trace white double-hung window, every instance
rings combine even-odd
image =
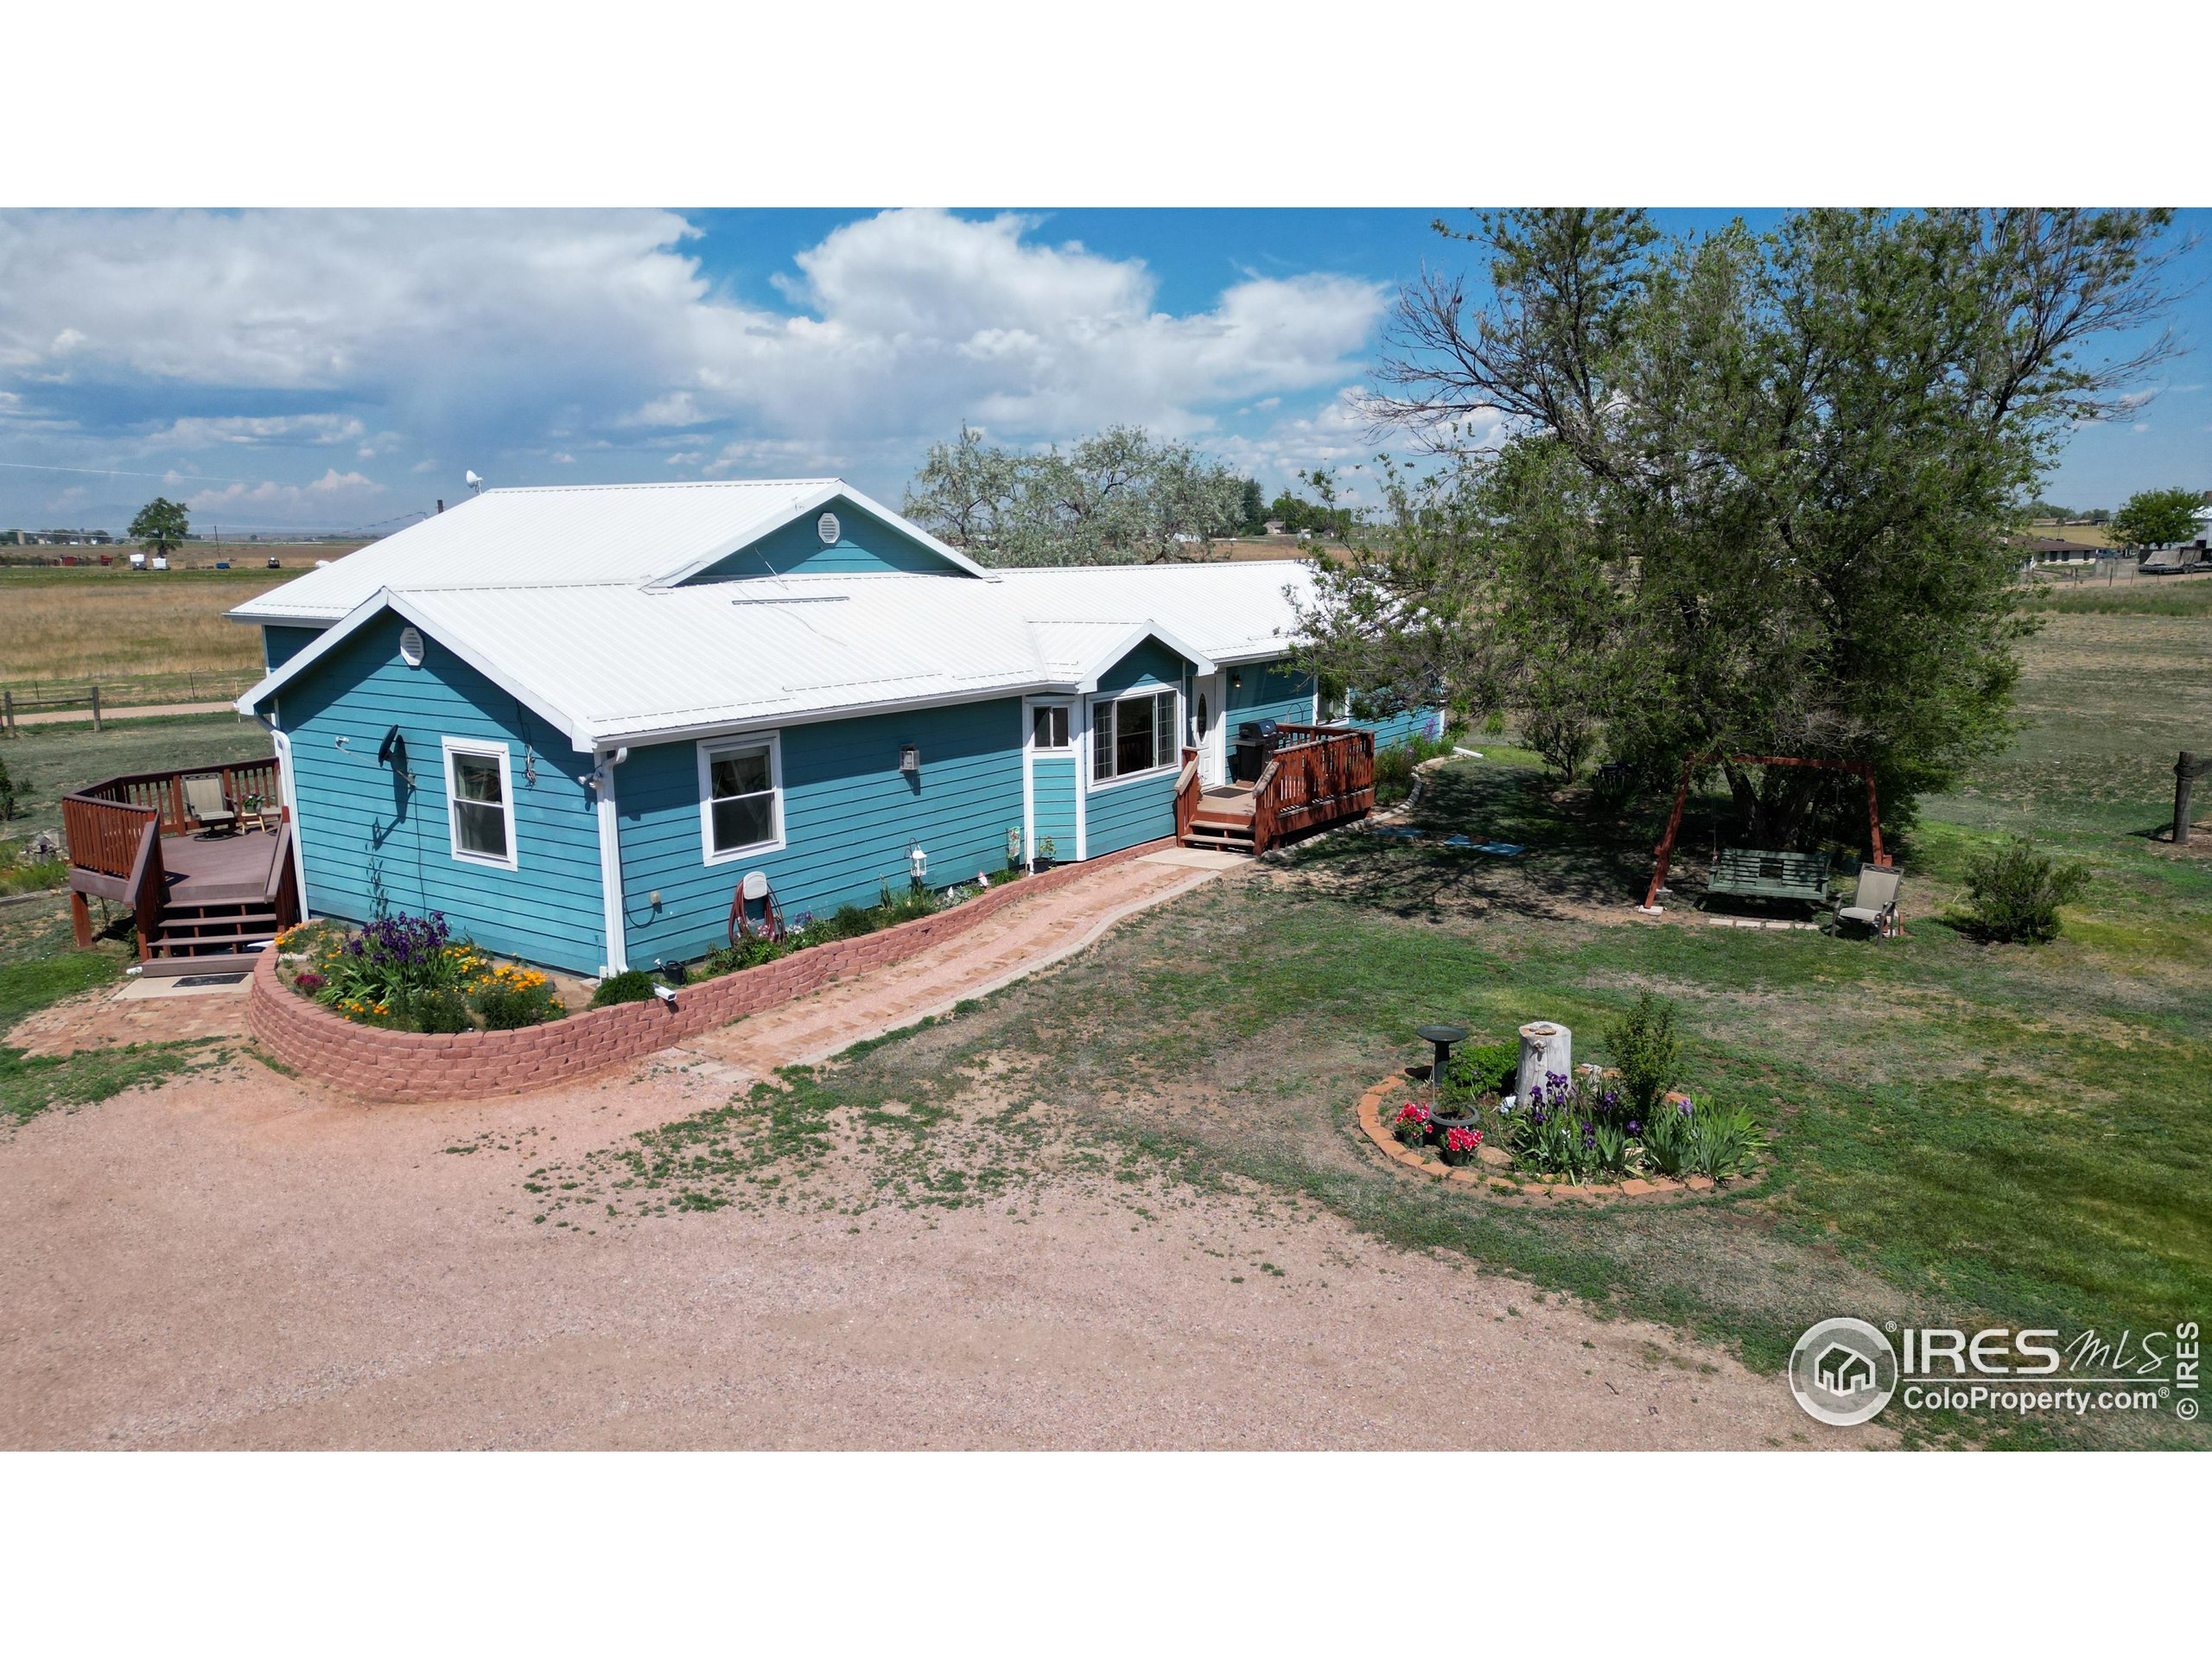
[[[518,868],[508,747],[505,743],[445,737],[442,741],[448,804],[451,855],[462,861],[512,869]]]
[[[1179,693],[1172,690],[1095,701],[1091,707],[1092,736],[1092,781],[1094,785],[1121,781],[1166,770],[1174,766],[1178,759]]]
[[[780,849],[784,843],[779,738],[775,734],[700,742],[697,749],[703,852],[707,863]]]

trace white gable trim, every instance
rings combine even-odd
[[[722,561],[840,498],[884,522],[967,574],[995,582],[1000,577],[899,514],[838,479],[794,496],[791,507],[779,518],[751,529],[677,570],[643,584],[649,592],[680,586]]]
[[[1095,693],[1104,673],[1147,641],[1157,641],[1191,664],[1191,671],[1201,674],[1212,673],[1217,665],[1214,660],[1150,620],[1135,626],[1118,641],[1084,664],[1075,684],[1077,693],[1086,696]]]
[[[585,723],[509,674],[487,655],[432,620],[405,597],[386,588],[364,602],[235,701],[234,706],[242,715],[256,715],[259,705],[388,609],[425,632],[437,643],[511,696],[516,697],[569,736],[578,753],[590,753],[595,745]]]

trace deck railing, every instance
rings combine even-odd
[[[262,810],[286,817],[281,806],[279,760],[273,755],[252,761],[114,776],[64,797],[60,804],[71,874],[73,925],[79,948],[92,943],[87,894],[118,900],[133,907],[137,923],[139,957],[145,960],[159,936],[161,908],[168,881],[159,844],[162,835],[189,835],[196,825],[187,809],[182,785],[186,777],[219,775],[229,810],[243,813],[249,799],[258,798]],[[294,887],[289,859],[286,856],[279,891]]]
[[[1253,823],[1254,852],[1262,854],[1281,840],[1323,825],[1365,814],[1372,809],[1374,795],[1374,754],[1372,733],[1351,728],[1284,724],[1278,727],[1278,742],[1255,784]]]
[[[226,799],[232,810],[242,810],[248,798],[259,798],[264,811],[275,811],[280,802],[280,762],[273,756],[250,761],[121,775],[86,786],[69,798],[153,808],[160,813],[162,834],[173,835],[190,834],[195,826],[188,811],[182,785],[184,778],[214,774],[221,779]]]

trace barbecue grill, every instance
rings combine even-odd
[[[1240,783],[1255,783],[1280,742],[1278,723],[1272,718],[1241,722],[1231,760],[1231,780]]]

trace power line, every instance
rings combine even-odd
[[[251,482],[245,480],[185,473],[173,469],[159,473],[118,469],[79,467],[48,464],[0,461],[0,467],[26,470],[38,470],[91,475],[121,476],[161,479],[177,478],[245,486]]]

